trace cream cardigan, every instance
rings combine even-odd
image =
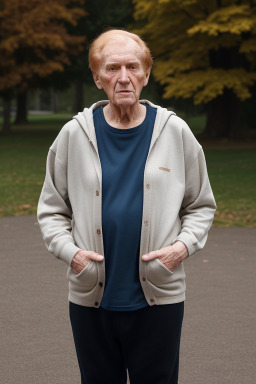
[[[139,267],[139,275],[142,288],[149,306],[181,302],[185,300],[185,275],[183,262],[171,272],[157,259],[146,261],[141,260],[142,255],[169,245],[178,240],[185,244],[190,255],[203,248],[206,242],[208,233],[212,223],[216,206],[208,176],[203,150],[186,123],[173,112],[144,100],[142,101],[158,109],[144,173],[144,190]],[[105,280],[104,260],[100,262],[91,260],[78,276],[70,266],[73,257],[79,249],[91,250],[104,255],[101,214],[102,190],[101,168],[93,120],[93,109],[105,104],[109,101],[100,101],[77,115],[62,128],[50,149],[47,158],[46,175],[38,205],[38,220],[44,240],[49,251],[69,265],[67,274],[69,281],[69,300],[74,303],[85,306],[99,307],[103,295]]]

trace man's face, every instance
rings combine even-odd
[[[122,38],[119,42],[115,41],[107,44],[102,52],[102,61],[98,72],[93,74],[96,85],[100,89],[104,89],[111,103],[116,106],[121,107],[130,107],[139,102],[140,94],[143,87],[147,85],[150,72],[150,70],[145,71],[143,67],[142,60],[141,48],[136,42],[129,38]]]

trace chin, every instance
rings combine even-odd
[[[128,107],[129,105],[129,107],[134,105],[139,101],[133,97],[121,97],[123,98],[118,98],[118,100],[115,100],[113,104],[120,107],[121,106]]]

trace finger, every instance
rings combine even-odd
[[[104,258],[104,256],[99,254],[95,252],[91,252],[87,254],[87,258],[88,257],[93,260],[98,261],[102,261]]]
[[[142,260],[146,261],[154,259],[161,256],[162,254],[163,253],[159,250],[156,250],[142,256]]]
[[[81,250],[77,252],[73,260],[76,261],[80,262],[84,262],[85,259],[87,262],[92,259],[93,260],[98,261],[102,261],[104,258],[104,256],[97,253],[93,251],[91,251]]]

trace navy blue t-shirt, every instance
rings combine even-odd
[[[125,129],[114,128],[106,122],[103,112],[103,107],[97,108],[94,112],[94,122],[102,171],[102,223],[103,239],[106,274],[106,281],[101,307],[110,310],[126,311],[139,309],[148,305],[143,292],[139,278],[139,264],[140,238],[142,219],[143,199],[144,170],[153,131],[156,114],[156,109],[146,105],[147,110],[145,119],[141,124],[133,128]]]

